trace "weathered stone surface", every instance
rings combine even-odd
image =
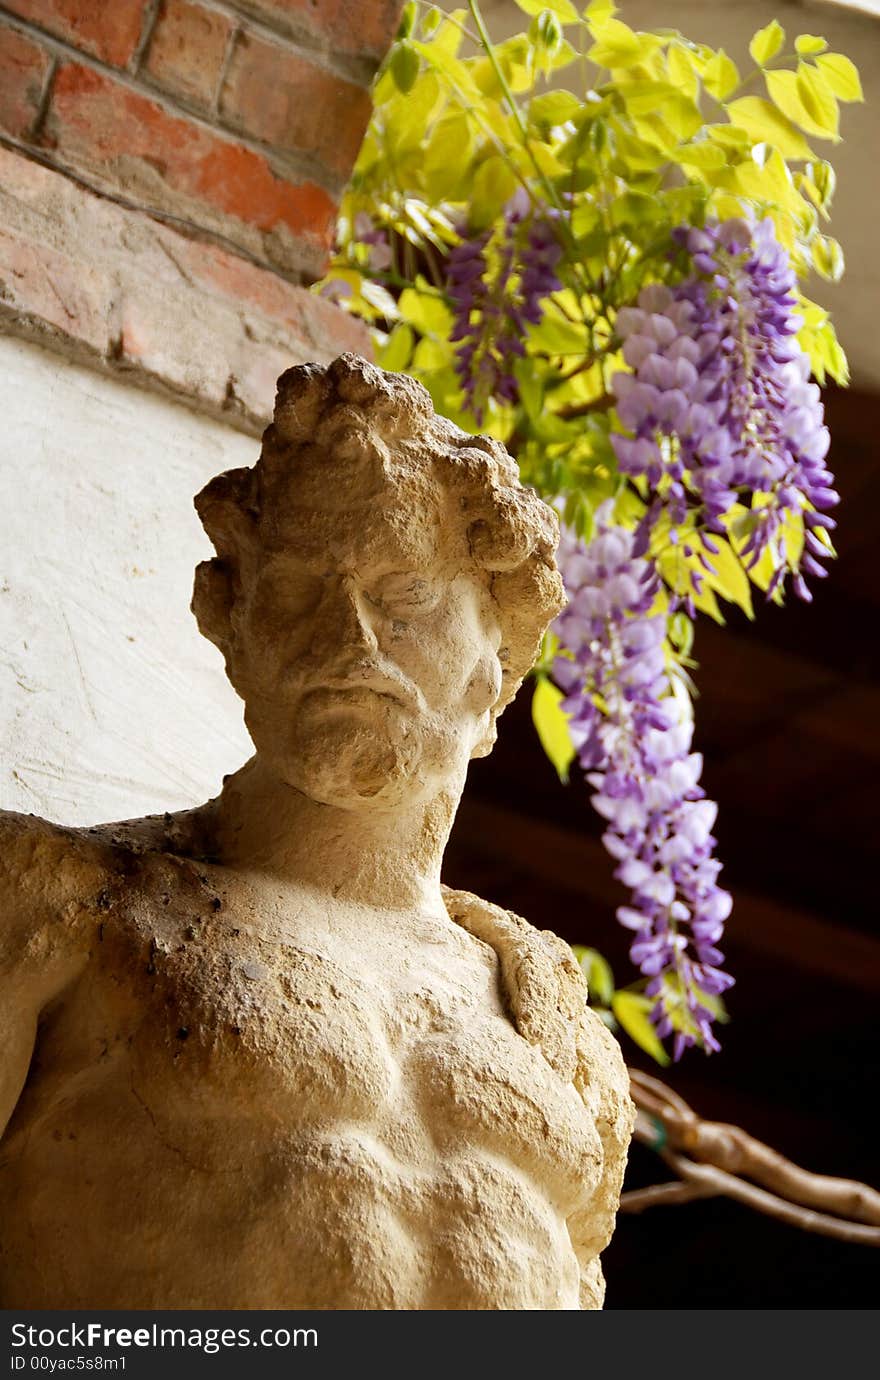
[[[477,898],[440,887],[440,863],[470,758],[491,749],[497,716],[516,691],[562,593],[554,562],[556,516],[522,485],[503,447],[438,420],[420,386],[347,355],[328,368],[303,365],[284,374],[259,463],[215,478],[196,501],[218,556],[199,567],[193,605],[203,632],[221,648],[257,751],[214,800],[190,812],[73,830],[21,815],[0,816],[0,965],[6,1057],[0,1077],[0,1221],[0,1302],[7,1307],[566,1309],[602,1307],[600,1253],[611,1233],[632,1119],[625,1068],[613,1039],[586,1007],[586,986],[567,945]]]

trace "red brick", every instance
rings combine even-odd
[[[241,36],[236,44],[221,94],[220,113],[224,122],[283,151],[305,151],[317,157],[339,175],[348,178],[371,114],[371,99],[366,89],[344,80],[311,63],[292,50],[250,34]]]
[[[130,60],[140,40],[145,0],[4,0],[6,9],[40,26],[50,33],[66,40],[79,49],[112,65],[122,67]]]
[[[172,392],[256,435],[271,417],[276,379],[287,366],[309,360],[329,360],[346,349],[370,355],[367,327],[314,294],[212,243],[185,236],[150,217],[85,190],[62,174],[0,147],[0,329],[32,337],[87,362],[100,358],[104,367]]]
[[[228,40],[233,26],[231,18],[190,0],[164,0],[151,40],[145,69],[158,85],[203,107],[210,107],[216,94]]]
[[[42,141],[55,149],[58,159],[93,178],[158,210],[179,215],[220,232],[251,250],[253,240],[241,234],[241,227],[253,227],[262,235],[261,244],[270,261],[286,270],[297,267],[297,244],[309,251],[312,262],[318,266],[330,247],[336,208],[329,194],[312,182],[293,183],[277,176],[264,157],[183,117],[170,114],[161,105],[94,70],[70,62],[58,68]]]
[[[404,0],[239,0],[241,7],[282,32],[307,35],[330,50],[346,56],[364,56],[376,59],[383,58],[397,30]]]
[[[10,29],[0,26],[0,129],[15,137],[25,137],[30,131],[37,115],[50,60],[47,53],[28,38]]]

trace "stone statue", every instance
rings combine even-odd
[[[632,1122],[627,1076],[616,1042],[586,1006],[586,985],[564,942],[475,897],[441,887],[440,863],[471,757],[490,751],[497,718],[531,664],[544,626],[561,605],[554,513],[519,482],[515,465],[497,441],[467,435],[436,415],[422,386],[345,355],[328,368],[308,364],[285,373],[257,466],[217,476],[195,501],[218,556],[197,568],[193,607],[201,630],[221,649],[257,752],[211,802],[188,813],[75,829],[12,813],[0,817],[0,1131],[0,1304],[6,1308],[471,1309],[599,1309],[604,1289],[598,1256],[611,1234]]]

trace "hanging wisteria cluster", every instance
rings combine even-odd
[[[629,898],[618,912],[640,972],[635,991],[616,989],[608,968],[594,1000],[655,1058],[665,1058],[658,1040],[717,1049],[712,1022],[725,1016],[720,994],[730,984],[718,946],[731,898],[719,885],[713,831],[716,808],[700,787],[701,759],[692,749],[691,651],[698,615],[723,619],[725,602],[753,616],[756,589],[780,605],[790,591],[806,601],[831,556],[837,494],[826,461],[829,443],[817,382],[847,383],[847,365],[828,313],[802,293],[808,273],[834,281],[844,268],[841,247],[826,234],[836,178],[814,141],[838,139],[841,103],[863,99],[856,66],[815,34],[788,35],[771,19],[736,56],[670,29],[636,30],[605,0],[581,6],[514,0],[528,17],[527,30],[493,44],[478,0],[449,13],[410,1],[374,92],[375,112],[342,206],[340,248],[322,289],[373,326],[378,363],[423,381],[438,411],[468,431],[487,430],[510,448],[526,481],[560,510],[565,532],[559,556],[570,599],[537,671],[533,716],[542,744],[564,779],[575,752],[604,825],[604,841]]]
[[[656,496],[645,522],[649,528],[665,506],[674,531],[693,509],[705,532],[726,536],[726,518],[744,495],[758,495],[749,518],[752,529],[740,553],[750,569],[770,550],[774,567],[768,592],[771,596],[791,573],[794,592],[807,601],[811,596],[803,575],[824,578],[830,549],[820,534],[836,525],[826,512],[839,501],[825,459],[830,444],[818,388],[809,381],[810,362],[799,344],[795,274],[768,218],[753,226],[738,218],[675,232],[690,260],[690,272],[676,287],[653,283],[641,290],[637,306],[620,310],[616,324],[630,371],[618,371],[611,380],[620,420],[632,434],[611,437],[621,472],[646,478]],[[786,524],[793,516],[804,521],[806,550],[793,559],[785,539]],[[704,535],[703,542],[712,551],[716,544]]]
[[[554,624],[560,649],[553,668],[554,679],[567,693],[562,706],[570,717],[570,732],[580,763],[594,792],[592,804],[608,824],[602,842],[617,864],[615,875],[632,891],[631,903],[618,909],[618,920],[634,933],[630,955],[648,979],[646,992],[655,999],[652,1015],[661,1038],[675,1032],[674,1057],[694,1042],[714,1051],[719,1047],[710,1027],[718,1008],[712,999],[733,983],[717,966],[724,959],[717,947],[731,904],[730,895],[716,884],[721,865],[713,858],[715,806],[700,787],[702,756],[691,751],[692,724],[671,692],[664,652],[666,617],[652,610],[660,584],[654,564],[636,554],[636,534],[613,524],[613,504],[607,503],[596,512],[596,534],[588,545],[565,532],[557,554],[569,602]]]
[[[546,207],[537,212],[526,192],[521,188],[504,207],[501,232],[493,234],[491,229],[471,237],[464,233],[447,260],[447,286],[455,317],[450,339],[456,343],[455,366],[469,409],[479,426],[483,424],[487,401],[492,397],[515,403],[520,397],[513,362],[525,355],[526,326],[541,321],[543,299],[562,287],[555,270],[563,250],[552,227],[552,211]]]
[[[716,966],[723,960],[717,945],[732,900],[716,883],[721,864],[713,857],[715,808],[699,785],[701,757],[690,751],[692,727],[669,690],[665,651],[669,616],[680,606],[679,593],[667,590],[661,611],[651,612],[662,583],[649,552],[660,517],[665,517],[665,541],[678,542],[678,526],[699,534],[701,562],[708,572],[735,506],[749,499],[751,528],[739,554],[749,568],[771,551],[770,597],[790,573],[797,594],[810,598],[803,574],[823,577],[830,548],[820,534],[835,525],[825,511],[839,501],[825,459],[829,443],[820,398],[798,339],[794,272],[767,219],[754,226],[739,218],[674,233],[684,252],[684,273],[677,285],[651,284],[641,289],[636,306],[621,309],[615,322],[628,370],[615,372],[611,385],[623,431],[610,436],[621,473],[647,480],[649,503],[636,531],[614,526],[613,505],[600,509],[597,533],[588,546],[566,535],[559,555],[570,603],[555,625],[562,652],[553,667],[581,767],[595,790],[593,805],[608,823],[603,842],[617,863],[616,876],[633,891],[631,903],[617,910],[620,922],[635,932],[630,954],[646,977],[658,1036],[674,1034],[676,1058],[689,1043],[718,1049],[711,1027],[718,995],[733,981]],[[456,312],[456,365],[476,416],[480,389],[514,401],[517,391],[509,360],[523,352],[522,321],[540,319],[542,299],[553,290],[554,265],[546,251],[549,218],[533,214],[529,227],[531,292],[504,296],[513,274],[515,236],[527,212],[520,201],[507,209],[500,265],[493,276],[486,265],[487,234],[460,243],[449,258],[449,288]],[[793,516],[804,524],[806,548],[793,558],[784,529]],[[691,569],[691,588],[699,595],[703,576]],[[682,601],[693,618],[691,593]]]

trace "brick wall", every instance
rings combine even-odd
[[[320,275],[331,240],[340,195],[370,115],[369,82],[392,37],[401,6],[398,0],[77,0],[5,0],[0,5],[0,139],[96,191],[225,244],[295,282]]]
[[[258,431],[270,413],[275,377],[293,362],[330,358],[346,349],[370,349],[361,325],[306,290],[326,263],[341,194],[370,116],[369,83],[393,36],[403,0],[0,0],[0,332],[24,335],[107,370],[174,394],[249,431]]]

